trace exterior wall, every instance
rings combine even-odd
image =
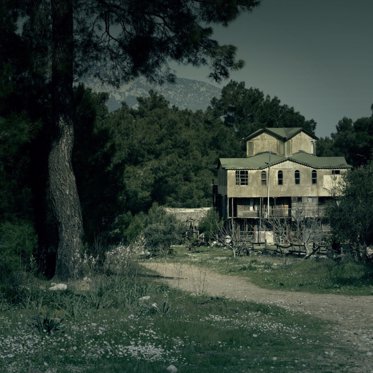
[[[284,155],[284,144],[279,140],[275,137],[266,133],[263,133],[252,139],[248,141],[246,145],[247,152],[247,156],[252,156],[260,153],[269,151],[280,155]]]
[[[310,136],[303,132],[301,132],[296,135],[284,143],[284,142],[269,134],[265,133],[261,134],[256,137],[249,140],[246,145],[246,153],[248,157],[253,156],[259,153],[269,151],[279,155],[289,156],[298,152],[303,151],[312,154],[316,154],[315,144],[315,140]]]
[[[335,188],[342,180],[342,174],[346,171],[341,169],[341,175],[332,175],[332,169],[317,169],[317,184],[312,184],[312,168],[289,161],[270,167],[269,188],[269,194],[271,198],[286,197],[300,197],[304,196],[311,197],[330,197],[335,195]],[[223,185],[225,185],[224,180],[218,180],[219,186],[219,193],[225,194],[229,197],[242,198],[256,198],[268,196],[268,185],[261,185],[261,173],[263,170],[249,170],[249,180],[248,185],[236,185],[235,170],[228,170],[226,174],[227,178],[227,189],[224,190]],[[295,170],[300,170],[300,184],[295,184],[294,174]],[[283,185],[278,185],[278,180],[277,176],[280,169],[283,173]],[[268,168],[264,170],[268,174]],[[223,181],[223,184],[219,183]]]
[[[301,151],[312,154],[315,154],[315,140],[310,136],[303,132],[300,132],[285,143],[285,156],[289,156],[298,152]]]
[[[235,219],[240,224],[246,224],[250,221],[267,216],[294,219],[300,214],[304,217],[321,217],[325,208],[325,204],[330,198],[340,194],[343,183],[343,176],[348,169],[338,169],[338,173],[331,169],[316,169],[287,160],[271,167],[257,170],[239,170],[248,172],[248,185],[236,185],[236,170],[218,169],[217,185],[214,186],[214,204],[222,217],[232,219],[232,224]],[[312,154],[316,152],[314,138],[303,132],[299,132],[285,143],[269,133],[262,133],[247,142],[247,157],[253,156],[259,153],[270,152],[287,157],[300,151]],[[295,170],[299,171],[300,177],[300,184],[295,184]],[[283,175],[283,183],[279,186],[278,177],[279,170]],[[317,182],[313,184],[312,175],[313,170],[317,172]],[[262,184],[262,171],[266,171],[266,183]],[[247,182],[246,174],[240,176],[242,184]]]
[[[342,188],[344,185],[344,180],[343,176],[346,172],[346,170],[341,170],[341,175],[332,175],[328,174],[324,175],[323,180],[323,188],[329,191],[331,196],[340,196],[342,193]]]

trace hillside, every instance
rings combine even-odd
[[[149,90],[153,90],[164,96],[171,104],[181,109],[200,110],[206,109],[213,97],[220,97],[221,89],[209,83],[183,78],[178,78],[175,83],[166,83],[162,85],[157,85],[147,82],[145,78],[139,78],[131,82],[123,85],[118,88],[103,84],[98,81],[92,81],[84,83],[97,92],[107,92],[109,95],[108,106],[110,111],[116,110],[120,107],[122,102],[126,102],[131,107],[137,107],[137,97],[141,97],[148,96]]]

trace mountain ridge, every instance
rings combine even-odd
[[[95,92],[103,92],[108,93],[109,97],[107,105],[111,112],[121,107],[123,101],[130,107],[137,107],[137,97],[145,97],[149,96],[149,91],[152,90],[164,96],[171,106],[175,106],[181,109],[198,110],[205,110],[209,105],[213,97],[220,97],[221,89],[209,83],[186,78],[176,78],[175,83],[165,83],[160,85],[149,83],[145,78],[141,77],[122,85],[118,89],[95,80],[84,83]]]

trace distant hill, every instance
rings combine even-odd
[[[96,92],[107,92],[109,95],[108,106],[110,111],[116,110],[120,107],[122,102],[126,102],[131,107],[137,107],[137,97],[141,97],[148,96],[149,90],[154,90],[162,95],[173,105],[183,109],[189,109],[194,111],[199,109],[203,110],[207,108],[210,102],[213,97],[220,97],[221,89],[211,84],[195,80],[183,78],[177,78],[175,83],[166,83],[162,85],[151,84],[143,78],[139,78],[131,82],[116,88],[96,82],[85,83]]]

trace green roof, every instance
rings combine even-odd
[[[222,168],[227,169],[245,169],[249,170],[262,169],[268,167],[268,163],[271,166],[287,161],[291,161],[297,163],[316,169],[343,169],[352,168],[347,163],[343,157],[320,157],[307,153],[301,151],[289,157],[280,156],[273,153],[267,152],[261,153],[251,157],[243,158],[220,158],[219,162]]]
[[[314,168],[320,168],[318,169],[327,168],[334,168],[338,169],[347,168],[352,168],[347,163],[344,157],[318,157],[314,155],[307,153],[301,151],[287,158],[291,161]]]
[[[251,157],[245,158],[220,158],[219,161],[222,168],[229,169],[262,169],[268,167],[268,162],[270,166],[283,162],[287,158],[268,152],[264,152]]]
[[[271,127],[267,128],[263,128],[256,131],[249,135],[246,139],[247,140],[248,140],[257,136],[265,132],[270,134],[284,141],[286,141],[298,134],[298,133],[303,132],[315,139],[317,139],[317,137],[311,133],[300,127],[286,127],[276,128]]]

